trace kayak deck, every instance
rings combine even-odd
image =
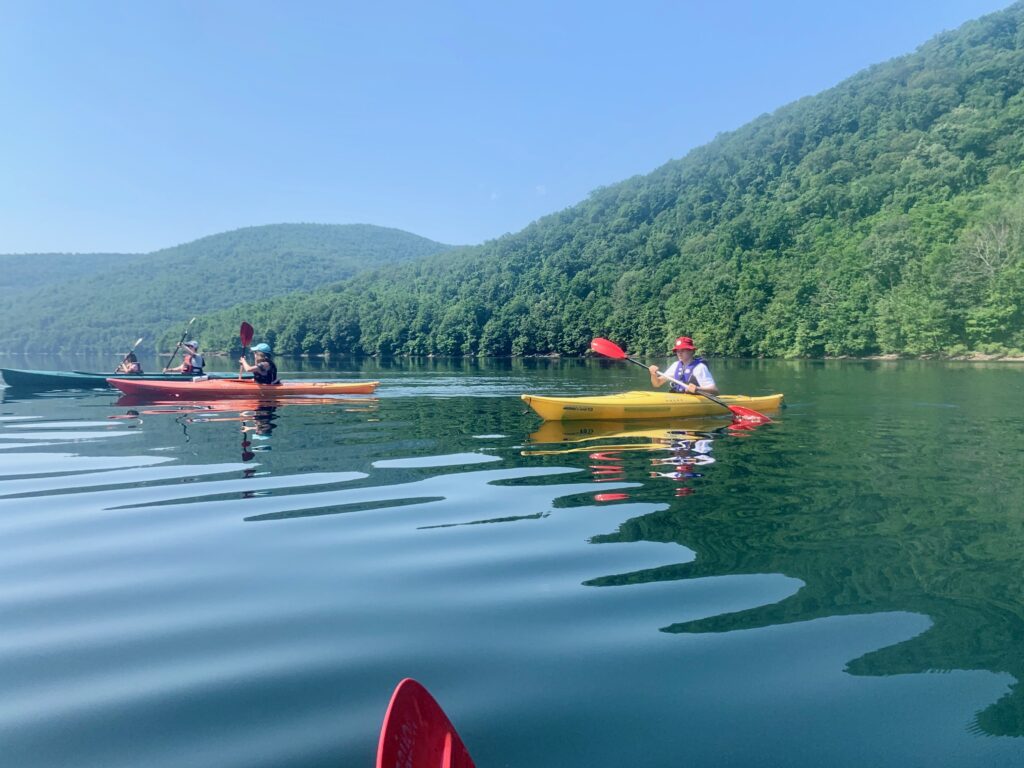
[[[168,399],[216,399],[237,397],[261,400],[272,400],[284,397],[314,395],[318,396],[333,395],[372,394],[378,385],[379,381],[337,382],[294,381],[271,385],[258,384],[251,380],[227,379],[203,379],[173,382],[145,381],[123,378],[108,378],[107,382],[127,395]]]
[[[625,420],[684,418],[703,416],[718,416],[733,415],[727,408],[703,396],[677,393],[652,391],[631,391],[612,395],[575,397],[555,397],[524,394],[520,397],[542,418],[549,421],[570,420]],[[773,394],[764,396],[724,395],[717,398],[729,406],[740,406],[758,411],[778,409],[782,405],[783,394]]]

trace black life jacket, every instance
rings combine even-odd
[[[279,384],[276,364],[270,359],[266,359],[260,362],[253,371],[253,377],[255,382],[259,384]],[[263,363],[267,365],[266,370],[262,368]]]

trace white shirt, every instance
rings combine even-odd
[[[708,367],[705,363],[701,362],[696,365],[692,370],[690,383],[695,383],[700,389],[716,388],[716,383]],[[665,372],[665,377],[672,378],[682,381],[684,365],[682,361],[677,359]]]

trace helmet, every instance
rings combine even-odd
[[[190,340],[184,343],[186,344],[184,345],[194,350],[197,350],[199,346],[199,342],[196,340]]]
[[[677,338],[674,344],[673,351],[684,350],[695,350],[696,348],[691,337],[682,336]]]
[[[250,348],[255,352],[260,352],[267,355],[272,355],[272,348],[268,344],[264,343],[258,343]]]

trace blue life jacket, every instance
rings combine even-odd
[[[685,384],[689,384],[695,367],[705,362],[702,357],[694,357],[686,367],[682,367],[681,374],[678,378]],[[671,391],[678,392],[683,392],[685,388],[671,381]],[[698,383],[694,382],[695,386]]]

